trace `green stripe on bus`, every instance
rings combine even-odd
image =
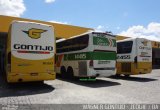
[[[67,60],[116,60],[116,53],[114,52],[85,52],[83,53],[78,53],[70,54],[66,54],[65,53],[64,58],[65,62]]]
[[[113,45],[113,47],[116,47],[117,45],[116,40],[114,39],[112,39]]]
[[[114,52],[93,52],[92,58],[93,57],[92,59],[95,60],[116,60],[116,53]]]
[[[97,37],[93,36],[93,45],[107,46],[109,46],[110,45],[109,38],[101,37]],[[116,40],[115,39],[111,39],[112,43],[113,43],[112,47],[116,47]]]

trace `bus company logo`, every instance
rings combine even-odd
[[[142,41],[141,43],[145,46],[147,46],[148,41]]]
[[[40,38],[42,33],[46,32],[47,30],[40,29],[32,28],[27,31],[22,31],[25,33],[31,38],[34,39],[39,39]]]

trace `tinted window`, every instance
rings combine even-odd
[[[122,54],[131,53],[132,49],[133,41],[128,41],[126,42],[118,42],[117,45],[117,52],[118,54]]]
[[[70,39],[60,42],[56,44],[57,52],[58,53],[66,52],[77,51],[84,49],[88,46],[89,36],[90,35],[85,35],[83,36],[82,36]]]

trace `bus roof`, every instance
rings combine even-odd
[[[45,24],[36,22],[32,22],[24,21],[19,21],[15,20],[11,22],[14,23],[23,23],[32,24],[36,24],[45,26],[52,27],[52,25]]]
[[[121,40],[115,42],[122,42],[129,41],[133,41],[137,39],[144,39],[149,40],[145,38],[141,38],[138,37],[134,38],[128,38]]]
[[[88,31],[88,32],[75,36],[73,36],[67,39],[62,39],[56,40],[56,44],[57,43],[67,40],[71,39],[85,35],[92,33],[93,34],[103,34],[108,35],[114,37],[116,36],[108,33],[100,32],[92,31]]]

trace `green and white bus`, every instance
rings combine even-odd
[[[56,48],[57,52],[56,59],[56,72],[57,74],[61,74],[63,76],[73,76],[81,78],[88,78],[103,77],[107,77],[113,75],[115,75],[116,71],[116,41],[115,36],[107,33],[95,32],[90,32],[77,36],[72,37],[68,39],[58,40],[56,42]]]

